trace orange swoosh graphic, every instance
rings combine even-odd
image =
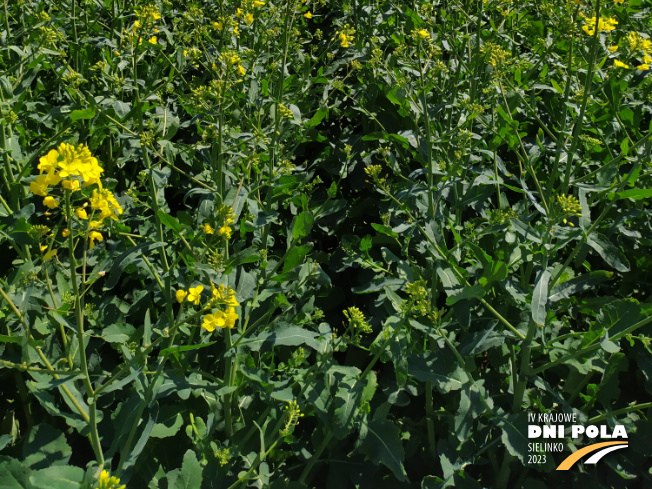
[[[626,445],[628,442],[616,441],[610,442],[605,442],[593,444],[583,448],[575,452],[569,456],[558,466],[556,470],[567,470],[571,468],[575,463],[585,455],[592,452],[604,447],[615,445]]]

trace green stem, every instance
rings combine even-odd
[[[321,444],[311,458],[309,462],[304,469],[299,478],[297,482],[305,484],[309,474],[313,467],[319,459],[324,451],[327,447],[333,438],[333,432],[329,430],[324,437]]]
[[[605,420],[612,415],[613,417],[631,412],[637,411],[641,411],[652,408],[652,402],[646,402],[648,403],[637,404],[630,406],[614,411],[597,416],[589,419],[588,424],[595,424]]]
[[[101,468],[104,464],[104,458],[97,429],[97,423],[95,403],[95,395],[90,378],[87,362],[85,346],[84,320],[83,309],[83,302],[77,281],[76,261],[74,254],[74,247],[73,232],[68,235],[68,244],[70,267],[70,274],[75,302],[74,309],[75,307],[76,332],[78,341],[79,354],[81,370],[83,375],[83,382],[89,405],[89,418],[88,423],[90,432],[91,442],[97,461]],[[71,190],[65,190],[65,201],[67,222],[70,227],[72,221],[72,217]],[[84,269],[86,257],[84,253]]]
[[[523,403],[527,381],[527,377],[531,370],[530,362],[531,352],[531,344],[535,334],[537,326],[533,319],[529,319],[527,335],[521,346],[521,361],[518,376],[514,382],[514,390],[512,408],[512,413],[518,413],[521,409]]]
[[[573,131],[571,146],[567,154],[566,170],[563,183],[560,189],[560,194],[566,194],[569,187],[573,161],[577,147],[578,146],[583,125],[584,117],[589,99],[597,50],[599,44],[598,40],[599,34],[599,30],[598,26],[600,18],[600,0],[596,0],[596,9],[594,31],[592,38],[592,43],[588,68],[586,78],[582,103],[579,115]]]

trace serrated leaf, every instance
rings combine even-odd
[[[21,462],[13,458],[5,456],[0,456],[0,488],[5,489],[36,489],[29,480],[29,476],[30,472],[28,468],[24,466]]]
[[[541,271],[538,276],[536,281],[531,303],[531,310],[532,318],[536,324],[541,326],[545,324],[546,318],[546,307],[548,299],[548,285],[551,275],[550,271],[547,269]]]
[[[404,451],[403,446],[399,437],[399,431],[395,424],[388,420],[371,420],[361,426],[358,449],[370,459],[373,463],[377,464],[381,463],[390,469],[398,480],[403,481],[408,481],[407,474],[403,465],[404,455]]]
[[[66,465],[72,454],[72,449],[67,443],[65,435],[59,430],[47,424],[39,424],[30,431],[29,436],[23,450],[23,460],[25,465],[33,469],[39,469],[59,465]]]

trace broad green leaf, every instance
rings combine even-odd
[[[306,345],[316,350],[320,349],[320,342],[317,338],[319,334],[298,326],[285,324],[274,331],[266,331],[261,333],[255,337],[241,341],[238,345],[245,346],[253,351],[259,351],[262,347],[270,348],[276,346],[297,346]],[[239,337],[234,334],[234,341]]]
[[[95,116],[97,112],[95,108],[88,108],[81,110],[73,110],[69,116],[72,121],[76,121],[82,119],[91,119]]]
[[[593,271],[573,278],[555,286],[550,292],[548,300],[552,303],[590,289],[603,282],[608,280],[613,276],[613,272],[599,270],[597,271]]]
[[[398,234],[392,230],[392,228],[388,226],[375,223],[372,223],[371,226],[378,232],[382,234],[384,234],[391,237],[398,238]]]
[[[177,477],[172,489],[198,489],[201,487],[202,479],[202,466],[198,461],[195,452],[191,450],[187,450],[183,458],[183,463],[180,472]]]
[[[140,253],[148,252],[166,245],[166,243],[162,242],[149,243],[145,242],[122,253],[114,262],[111,268],[107,282],[104,286],[104,290],[110,290],[117,284],[126,266],[138,259],[139,259]]]
[[[527,437],[527,412],[521,412],[517,414],[504,414],[498,418],[497,425],[502,429],[501,438],[503,443],[511,455],[515,457],[524,464],[527,459],[528,449],[528,442],[531,442]]]
[[[399,431],[396,425],[388,420],[370,420],[366,423],[363,423],[360,430],[360,436],[357,448],[364,454],[375,464],[381,463],[390,469],[396,478],[400,481],[407,481],[407,474],[403,465],[404,457],[404,449],[399,436]]]
[[[480,380],[473,384],[468,383],[463,386],[460,393],[460,402],[454,420],[455,434],[460,441],[467,441],[472,435],[474,421],[485,413],[493,408],[493,403],[486,390],[483,386],[483,380]]]
[[[162,224],[167,227],[174,231],[175,235],[179,235],[183,232],[184,228],[181,224],[176,218],[161,210],[159,210],[157,215]]]
[[[597,233],[589,235],[586,243],[597,252],[602,257],[605,262],[620,272],[626,272],[630,270],[630,266],[629,262],[623,253],[605,237]]]
[[[538,276],[536,281],[531,303],[531,310],[532,318],[537,325],[541,326],[545,325],[546,319],[546,307],[548,299],[548,285],[551,275],[550,271],[547,269],[541,271]]]
[[[408,372],[421,382],[431,380],[433,383],[442,394],[447,394],[449,391],[461,389],[464,383],[461,379],[466,379],[466,375],[458,364],[453,354],[446,350],[440,350],[436,353],[427,351],[422,354],[410,356],[408,360]]]
[[[37,488],[58,489],[79,489],[85,473],[82,468],[74,466],[52,466],[35,471],[30,474],[30,480]]]
[[[610,199],[614,199],[618,200],[623,199],[631,199],[638,200],[650,198],[652,197],[652,189],[643,189],[633,188],[635,189],[624,190],[626,191],[615,193],[611,193],[608,195]]]
[[[292,234],[293,239],[297,239],[305,237],[309,234],[312,228],[314,221],[314,219],[311,213],[307,211],[303,211],[295,217],[293,229]]]
[[[478,283],[471,286],[465,286],[456,293],[447,297],[446,302],[447,306],[451,306],[459,301],[467,299],[479,299],[483,297],[485,293],[484,288]]]
[[[0,488],[5,489],[42,489],[39,487],[35,487],[29,480],[30,471],[24,464],[13,458],[5,456],[0,456]]]
[[[366,382],[356,378],[348,377],[339,382],[333,403],[335,408],[333,414],[333,434],[339,439],[343,439],[350,434],[359,411],[360,405],[360,400],[365,387]]]
[[[628,370],[628,360],[624,353],[615,353],[610,356],[602,378],[598,387],[597,400],[602,403],[605,408],[611,409],[613,402],[617,401],[620,397],[621,392],[619,384],[619,374]]]

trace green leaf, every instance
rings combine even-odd
[[[307,211],[303,211],[295,217],[293,229],[292,234],[293,239],[297,239],[305,237],[309,234],[312,228],[314,221],[314,219],[311,213]]]
[[[540,272],[537,278],[531,302],[531,310],[532,318],[537,325],[541,326],[545,324],[546,318],[546,307],[548,299],[548,285],[551,275],[550,271],[547,269]]]
[[[335,407],[333,414],[333,434],[339,439],[343,439],[350,434],[357,416],[360,405],[360,400],[365,387],[365,382],[355,378],[350,377],[344,379],[338,383],[338,387],[333,404]]]
[[[408,481],[407,474],[403,465],[404,455],[404,451],[403,446],[399,437],[399,431],[395,424],[388,420],[371,420],[361,425],[358,449],[370,459],[375,464],[381,463],[390,469],[399,481]]]
[[[630,270],[630,265],[624,254],[613,244],[605,237],[597,233],[589,235],[586,243],[597,252],[602,257],[605,262],[620,272],[626,272]]]
[[[461,300],[468,299],[479,299],[483,297],[485,293],[484,288],[478,283],[471,286],[465,286],[456,293],[447,297],[446,302],[447,306],[451,306]]]
[[[174,489],[198,489],[201,487],[202,479],[202,466],[198,461],[195,452],[191,450],[187,450],[183,458],[183,462],[181,470],[175,482],[171,487]]]
[[[22,342],[21,337],[17,336],[11,336],[0,334],[0,343],[15,343],[19,344]]]
[[[446,394],[453,390],[460,390],[464,383],[461,379],[466,378],[465,374],[452,353],[448,350],[440,350],[436,353],[427,351],[422,354],[416,355],[411,355],[408,360],[408,372],[421,382],[431,380],[433,383],[442,394]]]
[[[652,198],[652,189],[641,189],[635,188],[616,193],[610,193],[608,198],[617,200],[624,199],[628,199],[639,200],[648,198]]]
[[[211,346],[217,342],[215,341],[211,342],[192,345],[186,345],[166,348],[160,351],[160,356],[170,356],[175,355],[180,352],[196,350],[204,348]]]
[[[242,341],[239,344],[247,347],[253,351],[258,351],[264,346],[270,347],[277,346],[295,346],[306,345],[316,350],[320,350],[320,341],[316,339],[319,334],[305,329],[299,326],[285,324],[274,331],[266,331],[253,338]],[[234,335],[234,342],[238,337],[238,335]]]
[[[39,424],[31,430],[23,449],[23,460],[25,465],[33,469],[39,469],[59,465],[66,465],[72,454],[72,450],[67,443],[65,435],[59,430],[47,424]]]
[[[97,111],[95,108],[88,108],[81,110],[75,110],[70,113],[69,117],[73,122],[82,119],[92,119],[96,115]]]
[[[484,381],[480,380],[472,384],[468,383],[464,385],[461,391],[460,403],[454,419],[454,424],[455,434],[459,440],[463,442],[469,439],[472,435],[474,422],[487,411],[491,411],[493,407],[493,402],[482,385]]]
[[[620,398],[619,377],[620,372],[624,372],[628,370],[628,360],[624,353],[614,353],[609,357],[609,361],[605,369],[603,376],[599,385],[596,397],[598,401],[602,403],[605,408],[612,409],[612,403]]]
[[[374,229],[380,233],[394,238],[398,238],[398,234],[392,230],[392,228],[388,226],[375,223],[370,224]]]
[[[177,236],[181,234],[184,229],[183,225],[174,217],[166,213],[161,210],[157,211],[157,215],[162,224],[174,231]]]
[[[149,243],[145,242],[122,253],[114,262],[111,268],[108,279],[104,287],[105,291],[113,288],[118,282],[125,268],[138,259],[140,254],[149,251],[165,246],[166,243],[162,242]]]
[[[33,486],[29,479],[30,470],[27,467],[17,460],[10,457],[0,456],[0,488],[5,489],[40,489]]]
[[[571,296],[577,293],[592,289],[597,285],[608,280],[613,276],[613,272],[599,270],[597,271],[593,271],[573,278],[554,287],[550,292],[548,301],[552,303]]]
[[[74,466],[54,466],[32,472],[30,475],[30,480],[37,488],[58,489],[79,489],[84,476],[84,469]]]
[[[312,243],[307,243],[309,244],[299,246],[295,246],[290,249],[285,258],[283,266],[283,271],[284,273],[288,272],[299,265],[302,264],[304,259],[312,249],[313,247]],[[287,278],[283,275],[274,277],[274,280],[279,281],[283,281]]]
[[[126,343],[132,336],[136,331],[134,327],[127,323],[121,322],[119,323],[115,323],[103,329],[102,336],[104,340],[110,343]]]
[[[509,414],[501,416],[497,424],[502,428],[501,438],[504,445],[512,456],[518,458],[524,464],[527,459],[528,449],[528,442],[530,441],[527,437],[527,412],[521,412],[517,414]]]

